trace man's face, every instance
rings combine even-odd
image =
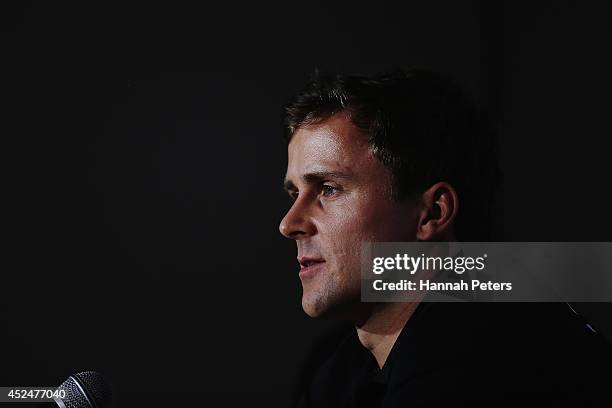
[[[362,242],[389,241],[414,241],[418,219],[416,205],[413,200],[396,201],[391,198],[391,172],[373,154],[365,136],[340,112],[322,123],[297,130],[288,146],[288,165],[285,184],[288,192],[296,200],[280,224],[280,231],[283,235],[296,241],[301,269],[299,275],[303,288],[302,305],[305,312],[312,317],[327,315],[345,315],[356,309],[360,302],[360,255]]]

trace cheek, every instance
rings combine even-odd
[[[320,232],[326,246],[332,249],[335,256],[354,256],[360,253],[362,242],[376,240],[380,234],[380,222],[384,217],[376,203],[364,201],[358,201],[359,205],[338,205],[334,210],[329,212],[326,217],[326,221],[321,226]]]
[[[377,197],[378,198],[368,200],[364,198],[357,200],[357,205],[346,206],[332,215],[331,225],[335,244],[344,242],[353,246],[357,245],[357,252],[361,247],[361,243],[365,241],[374,242],[379,241],[412,241],[416,224],[413,216],[415,212],[414,208]]]

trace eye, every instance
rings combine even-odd
[[[331,196],[335,194],[339,191],[339,189],[335,187],[328,184],[324,184],[323,186],[322,184],[322,192],[323,196]]]
[[[288,195],[289,195],[291,201],[296,201],[298,196],[298,192],[296,191],[288,191]]]

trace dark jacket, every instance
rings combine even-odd
[[[472,303],[421,303],[405,326],[393,347],[383,368],[379,369],[373,356],[359,343],[355,330],[351,332],[317,370],[302,393],[298,407],[379,407],[484,406],[490,407],[505,406],[549,406],[562,407],[599,406],[612,407],[612,400],[606,387],[612,386],[612,369],[609,344],[566,304]]]

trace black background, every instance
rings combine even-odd
[[[610,190],[611,29],[607,9],[595,3],[408,1],[404,2],[202,3],[197,7],[181,5],[33,2],[2,4],[2,139],[4,234],[0,288],[1,385],[57,385],[71,373],[94,369],[106,374],[117,388],[119,406],[162,406],[165,402],[222,401],[227,406],[262,403],[283,407],[312,342],[335,324],[311,320],[302,313],[294,245],[278,234],[278,224],[289,204],[281,187],[286,159],[281,123],[281,107],[317,67],[323,72],[377,73],[398,67],[427,67],[449,74],[489,111],[499,131],[505,180],[498,220],[507,240],[558,241],[611,241]],[[612,335],[610,304],[578,306],[604,334]]]

